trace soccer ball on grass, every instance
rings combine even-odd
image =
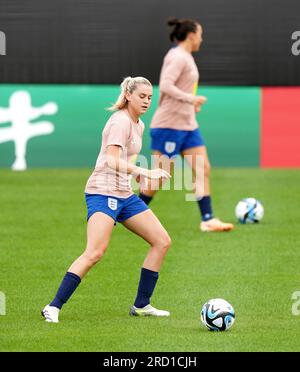
[[[263,217],[264,213],[264,209],[261,203],[261,202],[254,198],[246,198],[240,201],[239,201],[235,209],[235,214],[239,222],[243,224],[250,223],[258,223]]]
[[[201,315],[201,321],[205,327],[212,331],[225,331],[232,327],[234,323],[235,319],[235,312],[231,304],[223,299],[217,298],[210,300],[202,306]]]

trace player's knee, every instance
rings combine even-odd
[[[99,245],[94,247],[92,248],[94,249],[88,249],[84,254],[90,265],[92,266],[94,265],[101,260],[106,250],[106,245]]]
[[[167,234],[165,234],[160,237],[160,238],[157,245],[160,250],[165,254],[169,249],[171,245],[171,239],[169,235]]]

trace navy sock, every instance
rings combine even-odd
[[[74,292],[80,283],[81,281],[80,277],[73,273],[69,272],[67,272],[64,277],[54,299],[50,304],[50,306],[54,306],[60,309],[62,308],[62,307],[68,300]]]
[[[142,268],[137,295],[134,304],[137,308],[142,308],[149,304],[150,303],[150,299],[152,295],[157,282],[159,273],[154,271],[149,270],[145,268]]]
[[[198,200],[197,200],[203,221],[207,221],[213,218],[213,214],[211,204],[211,197],[209,196],[204,196],[204,197]]]
[[[145,195],[146,194],[140,193],[139,195],[140,199],[141,199],[146,203],[144,204],[149,205],[151,201],[153,198],[153,197]]]

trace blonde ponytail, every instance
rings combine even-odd
[[[126,107],[127,104],[126,93],[128,93],[132,94],[136,89],[138,84],[143,84],[151,86],[151,84],[149,80],[143,77],[130,77],[130,76],[125,78],[122,82],[120,86],[121,90],[121,92],[117,100],[111,107],[107,108],[107,110],[112,111],[121,110]]]

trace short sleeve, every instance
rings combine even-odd
[[[124,121],[123,120],[119,122],[112,122],[108,131],[106,145],[106,147],[110,145],[116,145],[120,146],[123,151],[126,147],[128,142],[130,127],[130,122]]]

